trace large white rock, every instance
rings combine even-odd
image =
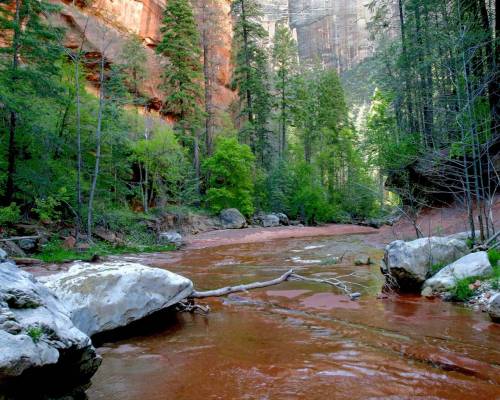
[[[220,218],[221,224],[224,229],[239,229],[247,227],[247,222],[245,218],[238,209],[234,208],[229,208],[231,209],[226,209],[222,210],[220,214]]]
[[[18,394],[35,383],[38,390],[44,390],[40,386],[58,388],[86,385],[101,363],[101,359],[96,354],[89,337],[74,326],[65,308],[51,291],[34,279],[32,275],[21,270],[10,262],[2,262],[0,267],[0,397],[11,390]]]
[[[405,291],[419,291],[423,283],[428,276],[431,267],[435,264],[442,264],[446,265],[468,254],[469,250],[465,240],[461,240],[451,237],[427,237],[408,242],[400,240],[392,242],[386,247],[384,257],[382,264],[382,271],[386,277],[388,283],[396,282],[400,290]]]
[[[490,275],[493,271],[487,252],[482,252],[472,253],[465,256],[440,270],[437,274],[425,281],[423,288],[427,292],[444,292],[454,287],[458,280],[471,277],[484,277]]]
[[[43,282],[62,300],[70,312],[71,319],[78,328],[90,336],[103,332],[126,326],[155,312],[166,308],[175,304],[189,296],[193,290],[193,285],[190,280],[174,273],[161,269],[148,267],[140,264],[124,262],[108,262],[100,264],[79,263],[72,266],[69,271],[43,278]]]
[[[495,293],[490,299],[487,309],[489,315],[493,322],[497,322],[500,323],[500,293]]]

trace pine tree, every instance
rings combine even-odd
[[[298,51],[296,43],[289,28],[283,24],[278,24],[275,34],[273,48],[273,64],[275,72],[275,89],[277,92],[277,106],[278,110],[277,115],[279,126],[280,137],[279,141],[280,145],[280,157],[284,158],[286,149],[287,137],[287,128],[290,122],[291,117],[289,112],[291,100],[292,81],[297,69],[298,59]]]
[[[56,60],[61,56],[60,37],[60,31],[50,26],[41,17],[42,13],[46,15],[56,11],[57,7],[45,1],[31,0],[16,0],[13,9],[2,4],[0,8],[0,30],[7,43],[0,48],[0,101],[4,106],[7,133],[8,153],[6,185],[3,197],[3,203],[7,205],[11,203],[15,190],[16,163],[19,159],[17,140],[18,132],[22,123],[19,118],[21,113],[26,113],[31,107],[31,97],[35,94],[48,97],[56,95],[57,88],[52,79],[58,71]]]
[[[242,104],[241,111],[246,117],[246,123],[240,133],[244,141],[249,142],[252,150],[258,157],[258,161],[262,166],[265,162],[267,147],[268,124],[271,108],[269,85],[268,57],[265,45],[267,33],[261,24],[262,11],[258,2],[254,0],[234,0],[232,4],[232,10],[236,20],[234,27],[235,61],[235,66],[233,80],[233,85],[238,91]]]
[[[199,185],[200,175],[200,121],[202,114],[199,101],[202,96],[202,86],[203,78],[202,74],[200,38],[192,8],[188,0],[169,0],[164,11],[161,30],[162,39],[157,48],[158,53],[168,58],[169,62],[163,73],[163,87],[167,93],[164,103],[163,112],[176,114],[179,118],[178,127],[186,142],[187,136],[191,135],[193,142],[193,162],[196,174],[197,185]]]
[[[179,123],[184,131],[194,130],[194,124],[198,121],[200,114],[199,98],[202,94],[202,76],[200,39],[192,9],[188,0],[169,0],[164,11],[161,29],[162,39],[158,45],[156,51],[170,60],[163,73],[163,87],[167,94],[165,98],[163,112],[176,114],[179,118]]]

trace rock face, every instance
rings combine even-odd
[[[133,322],[177,303],[190,295],[193,290],[193,284],[189,279],[162,269],[153,268],[138,264],[122,262],[110,262],[96,265],[84,263],[75,264],[66,272],[42,278],[44,283],[61,299],[69,310],[71,319],[80,330],[90,336],[125,326]]]
[[[382,273],[386,276],[386,280],[390,285],[394,280],[400,291],[408,291],[419,292],[423,283],[427,279],[431,266],[438,263],[446,265],[451,263],[467,254],[469,250],[465,241],[447,237],[428,237],[406,242],[400,240],[392,242],[386,247],[383,261],[382,262]]]
[[[102,361],[97,355],[88,336],[75,327],[69,317],[67,310],[51,291],[35,280],[32,275],[20,270],[12,263],[7,261],[0,264],[0,399],[6,393],[7,399],[22,398],[23,390],[36,389],[52,390],[56,387],[62,391],[76,387],[86,386]]]
[[[446,291],[454,287],[458,280],[471,277],[483,277],[492,273],[493,269],[489,261],[487,252],[479,252],[469,254],[463,257],[442,269],[433,277],[425,281],[423,289],[428,294],[430,290],[433,293]]]
[[[183,239],[182,235],[175,231],[169,231],[167,232],[163,232],[159,234],[159,239],[161,243],[166,244],[173,244],[176,246],[181,246],[183,243]]]
[[[247,222],[244,216],[240,212],[240,211],[234,208],[222,210],[220,217],[221,224],[224,229],[239,229],[247,227]]]
[[[347,70],[373,54],[374,49],[368,26],[372,13],[367,5],[368,0],[337,0],[333,1],[317,0],[275,0],[271,1],[259,0],[263,7],[264,15],[263,23],[271,38],[274,34],[277,24],[288,19],[290,27],[297,37],[299,56],[304,64],[313,63],[315,59],[321,59],[324,63],[340,72]],[[388,11],[395,18],[400,14],[397,14],[396,2],[389,2]]]
[[[492,321],[495,322],[500,323],[500,293],[496,293],[496,294],[492,296],[488,304],[488,306],[487,310]]]

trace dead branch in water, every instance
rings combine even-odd
[[[290,270],[278,278],[269,281],[259,282],[255,282],[253,283],[226,287],[214,290],[206,291],[199,292],[195,290],[189,297],[192,298],[198,298],[196,299],[211,297],[218,297],[225,296],[232,293],[243,292],[254,289],[267,287],[277,285],[283,282],[288,280],[289,278],[294,272],[293,270]]]
[[[326,284],[337,288],[343,291],[353,299],[357,298],[361,295],[358,293],[353,293],[347,284],[351,283],[335,278],[322,279],[316,278],[310,278],[294,273],[293,268],[281,276],[272,280],[261,282],[256,282],[248,284],[244,284],[235,286],[230,286],[208,291],[195,291],[188,297],[191,299],[198,299],[212,297],[220,297],[239,292],[245,292],[254,289],[263,288],[277,285],[287,281],[302,281]]]

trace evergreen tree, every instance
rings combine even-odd
[[[296,72],[298,64],[298,52],[296,43],[289,28],[284,24],[278,24],[276,29],[273,46],[273,63],[275,74],[275,89],[277,93],[277,116],[279,128],[279,141],[280,157],[284,158],[286,149],[287,137],[287,129],[291,121],[290,111],[292,99],[291,95],[293,78]]]
[[[61,32],[47,24],[41,15],[47,15],[56,11],[57,7],[45,1],[31,0],[15,0],[12,8],[7,6],[12,2],[2,1],[0,5],[0,28],[3,38],[7,38],[5,45],[0,46],[0,101],[3,105],[4,121],[2,128],[3,132],[7,131],[7,150],[6,183],[2,202],[7,205],[11,203],[15,190],[16,165],[19,161],[18,135],[24,128],[23,116],[29,116],[29,112],[32,108],[32,96],[37,95],[54,98],[57,94],[58,86],[52,78],[58,73],[56,62],[60,57],[62,52],[59,42]]]
[[[163,72],[163,87],[166,93],[163,112],[174,114],[179,117],[179,124],[184,131],[193,130],[200,117],[200,110],[199,99],[202,93],[202,76],[200,40],[192,8],[188,0],[169,0],[164,11],[161,29],[162,38],[156,49],[157,53],[166,57],[169,61]]]
[[[236,20],[234,27],[235,63],[233,85],[238,91],[241,104],[241,113],[247,117],[240,134],[243,140],[250,144],[251,149],[257,156],[260,165],[266,164],[266,156],[269,155],[268,142],[269,129],[268,125],[271,109],[271,104],[269,92],[269,84],[268,57],[265,45],[267,34],[261,23],[262,12],[260,4],[255,0],[234,0],[232,4],[232,10]]]
[[[200,177],[200,125],[202,113],[199,100],[202,96],[202,87],[203,77],[202,72],[200,38],[192,8],[188,0],[169,0],[164,11],[161,29],[162,39],[156,49],[158,53],[168,58],[169,62],[164,71],[163,76],[164,83],[163,88],[167,94],[164,103],[163,113],[174,113],[179,118],[178,125],[185,141],[191,136],[193,145],[193,162],[196,174],[196,179],[199,184]]]

